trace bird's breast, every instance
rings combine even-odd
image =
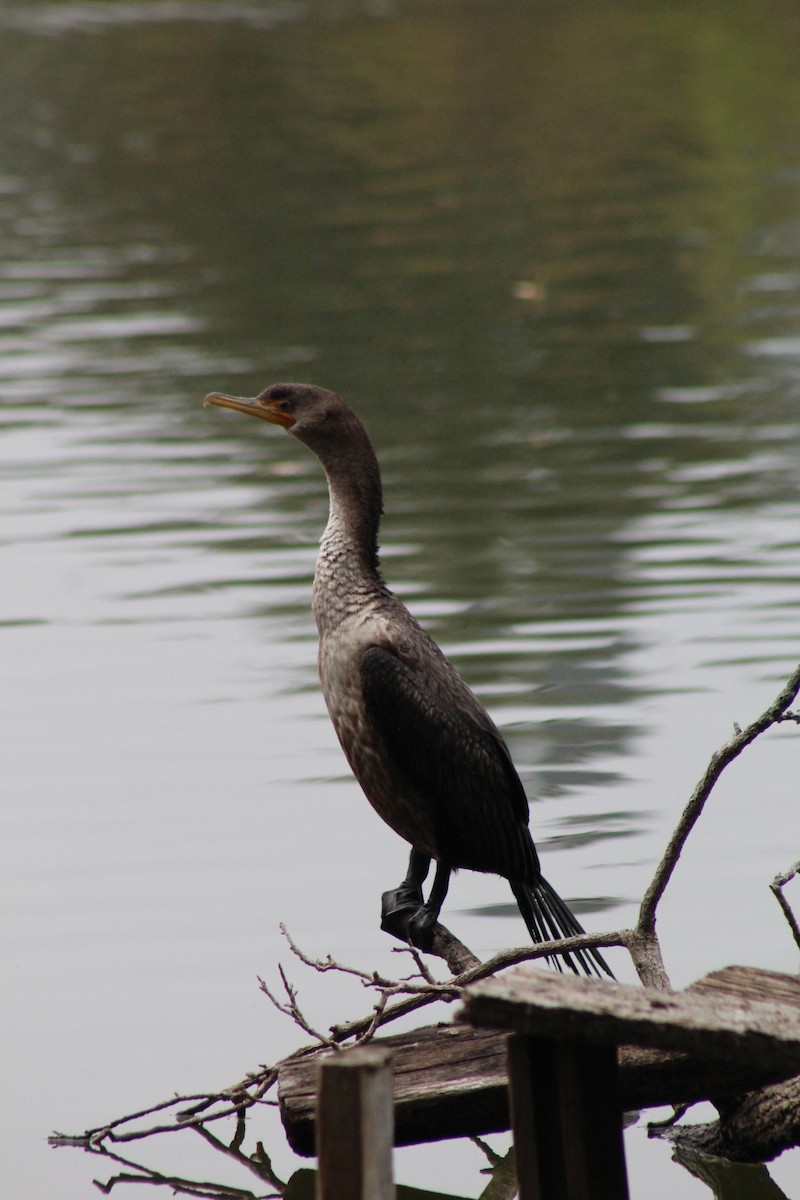
[[[328,632],[321,632],[319,648],[319,673],[324,698],[338,738],[352,770],[367,798],[380,817],[403,838],[416,848],[435,857],[437,853],[432,816],[413,793],[388,758],[387,750],[369,717],[364,699],[361,663],[364,651],[370,646],[379,644],[395,646],[396,636],[391,624],[376,614],[368,615],[363,612]]]
[[[386,625],[376,617],[362,611],[342,620],[332,629],[320,629],[318,664],[322,691],[332,720],[344,748],[349,757],[356,741],[371,740],[363,693],[361,663],[364,652],[369,646],[387,642]]]

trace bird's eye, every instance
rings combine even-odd
[[[284,391],[280,391],[271,394],[272,405],[281,411],[287,412],[291,410],[292,405],[290,397]]]

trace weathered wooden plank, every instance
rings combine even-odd
[[[467,1026],[438,1026],[415,1032],[411,1045],[404,1043],[405,1034],[377,1041],[395,1051],[395,1144],[399,1146],[456,1137],[479,1135],[508,1130],[509,1122],[505,1053],[506,1035],[492,1030],[474,1030]],[[713,1097],[723,1100],[763,1085],[783,1080],[796,1073],[790,1065],[766,1069],[758,1064],[705,1060],[675,1052],[623,1047],[618,1052],[623,1107],[633,1109],[691,1102]],[[279,1094],[281,1114],[290,1145],[299,1155],[314,1155],[315,1065],[317,1056],[284,1062],[279,1072]],[[404,1065],[397,1059],[401,1054],[410,1060]]]
[[[596,979],[551,975],[530,968],[513,970],[502,977],[486,980],[465,989],[463,1007],[458,1017],[472,1024],[541,1036],[670,1049],[711,1058],[735,1057],[740,1063],[790,1066],[800,1072],[800,1012],[794,1006],[740,995],[733,999],[718,988],[669,993]]]
[[[567,1043],[515,1033],[509,1040],[508,1065],[512,1121],[520,1200],[629,1200],[622,1137],[617,1061],[614,1046],[579,1042]]]
[[[318,1115],[319,1147],[318,1200],[341,1200],[345,1195],[353,1200],[394,1200],[392,1164],[393,1126],[391,1056],[389,1052],[372,1044],[347,1050],[320,1063],[318,1071],[319,1111]]]
[[[375,1040],[375,1044],[392,1051],[396,1146],[509,1129],[505,1036],[493,1030],[475,1030],[466,1026],[438,1025]],[[310,1156],[315,1153],[315,1113],[316,1061],[332,1054],[327,1050],[306,1058],[286,1060],[279,1069],[278,1091],[281,1115],[290,1145],[299,1155]]]
[[[476,1029],[466,1025],[437,1025],[375,1040],[393,1052],[396,1146],[509,1129],[505,1034],[489,1029]],[[677,1052],[621,1046],[619,1054],[621,1100],[626,1109],[691,1102],[712,1096],[722,1100],[796,1074],[798,1069],[790,1061],[773,1064]],[[281,1113],[289,1142],[299,1155],[314,1154],[315,1064],[327,1051],[305,1058],[287,1060],[279,1070],[279,1095]],[[728,999],[777,996],[800,1012],[800,978],[735,966],[713,973],[686,990],[728,995]]]
[[[691,984],[686,990],[690,993],[699,992],[717,995],[721,994],[743,1000],[748,999],[792,1006],[800,1012],[800,975],[790,975],[758,968],[735,965],[712,972]]]

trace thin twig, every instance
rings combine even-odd
[[[258,977],[259,987],[278,1011],[288,1016],[302,1029],[322,1045],[331,1047],[333,1043],[331,1039],[314,1028],[305,1017],[297,1002],[296,991],[288,979],[282,965],[278,964],[279,973],[289,1002],[284,1004],[276,997],[262,978]]]
[[[383,1023],[388,996],[384,993],[379,998],[374,1008],[371,1020],[361,1036],[358,1038],[359,1042],[364,1043],[372,1039],[377,1031]]]
[[[495,974],[499,971],[528,961],[549,957],[562,950],[586,949],[596,947],[625,946],[631,931],[621,930],[605,934],[584,934],[569,938],[549,941],[501,952],[486,961],[464,971],[440,987],[457,994],[463,987]],[[438,1000],[447,1000],[447,995],[437,993],[431,990],[408,996],[385,1008],[381,1021],[382,1026]],[[330,1027],[334,1041],[341,1043],[360,1036],[369,1026],[372,1020],[370,1016]]]
[[[392,981],[385,981],[375,972],[368,972],[358,968],[350,967],[335,960],[329,954],[323,959],[312,958],[299,948],[293,939],[284,923],[280,923],[279,927],[282,935],[286,940],[292,953],[305,965],[320,973],[331,971],[339,973],[353,975],[369,985],[375,984],[379,986]]]
[[[225,1091],[203,1095],[181,1095],[116,1119],[102,1126],[90,1129],[79,1135],[70,1135],[54,1132],[47,1141],[52,1147],[79,1146],[91,1152],[98,1152],[106,1140],[117,1143],[131,1142],[162,1133],[172,1132],[203,1122],[215,1121],[240,1114],[243,1109],[265,1102],[262,1098],[277,1080],[277,1069],[268,1067],[247,1077],[244,1081]],[[191,1101],[198,1101],[194,1108],[179,1110],[173,1123],[157,1123],[145,1128],[119,1132],[122,1127]],[[216,1103],[224,1106],[213,1112],[206,1111]],[[202,1118],[193,1114],[197,1111],[204,1111]],[[231,1095],[238,1097],[236,1103],[231,1102]],[[255,1084],[255,1091],[246,1091]]]
[[[438,981],[435,979],[427,965],[422,958],[421,954],[416,947],[410,945],[405,947],[393,947],[393,953],[401,954],[405,953],[410,954],[417,968],[417,974],[427,983],[431,985],[436,985]]]
[[[777,876],[771,883],[770,887],[782,910],[790,927],[796,945],[800,950],[800,926],[785,896],[783,889],[789,881],[800,873],[800,861],[797,861],[785,874]]]

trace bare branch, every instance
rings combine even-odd
[[[381,977],[374,972],[367,972],[361,969],[350,967],[335,960],[329,954],[323,959],[314,959],[303,952],[294,941],[284,923],[281,922],[279,926],[282,935],[286,940],[293,954],[305,965],[320,973],[331,971],[339,973],[353,975],[369,985],[382,983]]]
[[[444,961],[453,976],[458,976],[468,969],[480,965],[480,960],[447,928],[437,921],[431,930],[433,938],[430,954],[440,958]]]
[[[583,949],[594,947],[625,946],[632,931],[622,930],[605,934],[583,934],[568,938],[539,943],[501,952],[485,962],[470,967],[435,989],[421,989],[418,995],[408,995],[394,1004],[385,1008],[380,1022],[382,1026],[438,1000],[455,999],[464,986],[494,974],[503,969],[528,961],[549,957],[560,951]],[[340,1043],[362,1036],[371,1025],[372,1016],[330,1027],[333,1040]]]
[[[140,1140],[157,1134],[171,1132],[198,1124],[240,1115],[242,1111],[259,1103],[269,1103],[262,1098],[277,1080],[277,1070],[273,1067],[265,1067],[260,1071],[247,1076],[245,1080],[222,1092],[200,1095],[181,1095],[119,1118],[103,1126],[90,1129],[79,1135],[67,1135],[56,1132],[47,1140],[52,1147],[79,1146],[90,1152],[101,1152],[105,1141],[122,1143]],[[122,1132],[123,1127],[164,1112],[171,1108],[178,1109],[172,1122],[155,1124]],[[189,1108],[177,1108],[195,1101]],[[209,1111],[216,1105],[222,1106],[213,1111]]]
[[[330,1038],[316,1030],[307,1020],[298,1005],[295,990],[289,981],[281,964],[277,964],[284,988],[288,998],[288,1003],[283,1003],[275,996],[261,976],[257,977],[260,989],[278,1011],[288,1016],[304,1031],[323,1045],[332,1047],[334,1044]]]
[[[789,881],[800,873],[800,861],[797,861],[785,874],[776,876],[770,886],[783,912],[790,927],[796,945],[800,948],[800,926],[784,894],[783,889]]]
[[[369,1024],[359,1039],[360,1042],[366,1042],[371,1040],[383,1022],[384,1014],[389,996],[384,992],[379,998],[376,1004]]]
[[[743,730],[737,729],[733,737],[713,754],[705,773],[697,785],[682,815],[641,904],[637,930],[645,937],[655,935],[657,905],[669,881],[686,841],[702,811],[707,799],[724,769],[752,742],[770,727],[783,719],[800,690],[800,664],[770,706],[753,722]]]
[[[436,985],[437,981],[422,958],[421,953],[412,945],[405,947],[399,947],[393,948],[393,952],[399,954],[407,953],[411,956],[418,970],[418,975],[431,985]],[[475,959],[476,963],[480,960]]]
[[[638,928],[624,931],[624,941],[640,981],[644,987],[651,987],[661,990],[671,991],[672,987],[664,965],[659,942],[654,930],[644,933]]]

